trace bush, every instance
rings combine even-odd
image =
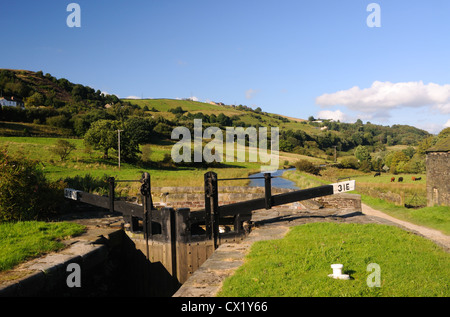
[[[50,149],[50,151],[59,156],[62,162],[63,161],[67,159],[67,158],[74,149],[76,149],[76,146],[68,141],[67,140],[59,139],[56,143],[54,147]]]
[[[319,175],[320,171],[320,167],[315,166],[312,162],[311,162],[307,160],[303,159],[298,161],[293,165],[297,168],[297,170],[312,174],[317,175]]]
[[[339,168],[343,168],[358,169],[359,165],[358,160],[354,157],[344,157],[338,165]]]
[[[371,165],[370,161],[366,160],[365,160],[360,163],[359,170],[365,172],[370,172],[371,170]]]
[[[97,193],[101,195],[109,193],[109,184],[107,181],[108,177],[105,173],[102,177],[95,177],[90,174],[83,175],[85,176],[78,175],[74,177],[68,177],[64,179],[64,181],[68,187],[90,193]]]
[[[6,150],[0,152],[0,222],[15,221],[24,221],[31,220],[46,219],[58,213],[60,204],[64,201],[63,190],[65,186],[64,182],[52,183],[48,182],[39,168],[38,163],[21,157],[16,159],[9,157]]]

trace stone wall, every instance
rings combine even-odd
[[[431,152],[427,154],[426,162],[427,172],[427,202],[428,206],[439,205],[450,205],[450,152]]]

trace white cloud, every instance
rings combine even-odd
[[[318,113],[317,117],[321,119],[332,119],[336,121],[344,122],[348,121],[349,118],[343,112],[339,110],[334,111],[328,110],[323,110]]]
[[[124,99],[141,99],[141,97],[135,96],[129,96]]]
[[[120,96],[116,94],[111,94],[105,91],[102,91],[101,93],[103,96],[114,95],[119,98],[120,98]]]
[[[450,85],[440,85],[432,83],[425,84],[421,81],[417,82],[404,82],[396,83],[375,81],[370,88],[361,89],[357,86],[344,90],[329,94],[324,94],[316,98],[316,103],[322,107],[338,105],[345,106],[352,110],[368,113],[379,113],[402,107],[409,107],[416,108],[426,106],[436,109],[442,114],[446,114],[450,113]]]
[[[433,134],[438,134],[443,128],[442,124],[432,123],[418,123],[416,124],[417,128],[421,129]]]
[[[446,128],[450,127],[450,119],[444,124],[444,128]]]
[[[257,94],[259,91],[260,90],[249,89],[245,92],[245,94],[247,99],[252,99],[256,93]]]

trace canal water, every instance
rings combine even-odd
[[[272,176],[276,176],[278,177],[272,179],[271,182],[272,187],[280,188],[295,189],[301,189],[296,186],[294,182],[287,179],[285,179],[281,177],[284,172],[287,171],[291,170],[295,170],[295,168],[290,168],[292,169],[287,169],[277,170],[276,172],[272,173]],[[264,179],[255,179],[251,180],[248,186],[253,187],[264,187]],[[264,173],[257,173],[249,176],[250,178],[257,177],[264,177]]]

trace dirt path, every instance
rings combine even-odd
[[[441,232],[437,230],[417,225],[404,221],[398,219],[390,216],[380,211],[374,209],[369,206],[362,203],[362,211],[365,215],[369,216],[373,216],[385,219],[398,224],[427,238],[444,247],[448,251],[450,251],[450,236],[446,235]]]

